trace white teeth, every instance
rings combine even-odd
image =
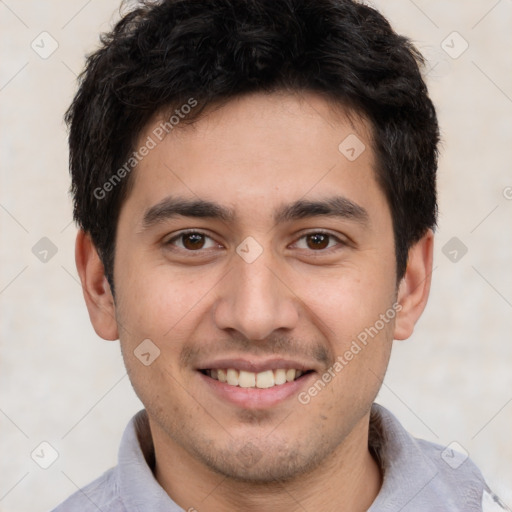
[[[286,383],[286,370],[282,369],[279,369],[274,371],[274,377],[275,383],[276,385],[280,385]]]
[[[255,388],[266,389],[278,385],[282,385],[288,382],[292,382],[304,374],[304,371],[293,369],[284,369],[268,370],[257,373],[229,368],[230,369],[212,369],[207,371],[207,375],[214,379],[227,384],[244,388]]]
[[[228,369],[227,372],[227,383],[234,386],[238,386],[239,378],[238,380],[239,373],[237,370],[233,369]]]
[[[289,382],[295,380],[296,372],[296,370],[294,369],[288,369],[286,372],[286,380]]]
[[[256,382],[256,376],[254,373],[245,371],[239,371],[238,385],[245,388],[254,387]]]
[[[275,383],[274,374],[275,373],[271,370],[266,370],[268,371],[261,372],[256,375],[256,387],[264,389],[267,388],[273,387]]]

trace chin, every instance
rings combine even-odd
[[[249,441],[238,449],[225,450],[220,454],[199,454],[201,461],[213,471],[218,474],[233,481],[255,485],[265,485],[289,482],[311,471],[320,464],[326,454],[319,452],[302,455],[299,449],[259,447]]]

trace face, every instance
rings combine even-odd
[[[361,121],[346,116],[316,95],[254,94],[234,100],[190,125],[175,129],[149,152],[135,170],[133,187],[119,214],[114,277],[116,292],[115,312],[124,359],[133,385],[148,412],[155,441],[223,475],[242,480],[263,482],[278,479],[290,479],[315,467],[343,448],[366,437],[368,412],[380,386],[389,358],[396,313],[396,279],[392,219],[384,194],[377,183],[368,127]],[[163,119],[154,119],[140,138],[141,146]]]

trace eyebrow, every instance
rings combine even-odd
[[[282,206],[276,210],[273,217],[276,224],[302,219],[322,216],[333,217],[352,221],[363,224],[368,224],[369,218],[367,210],[343,196],[334,196],[319,200],[298,200],[290,204]],[[142,225],[144,229],[148,229],[159,223],[180,216],[186,217],[216,219],[226,222],[232,222],[236,220],[236,215],[233,209],[205,200],[169,196],[150,208],[144,213]]]

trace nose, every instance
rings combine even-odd
[[[237,331],[250,340],[263,340],[279,329],[291,330],[296,326],[299,318],[299,300],[286,280],[285,272],[270,255],[271,250],[266,250],[254,261],[249,263],[237,255],[233,256],[235,261],[230,271],[220,283],[219,295],[214,312],[215,323],[219,329]]]

